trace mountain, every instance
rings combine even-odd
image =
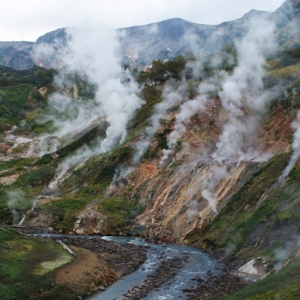
[[[14,68],[18,70],[28,69],[32,67],[34,64],[34,62],[30,55],[30,51],[31,51],[34,44],[35,43],[29,42],[0,42],[0,65],[7,66]]]
[[[33,47],[42,47],[44,55],[37,63],[49,66],[59,62],[53,54],[61,51],[67,43],[69,52],[64,67],[57,71],[36,66],[27,70],[15,70],[9,67],[0,67],[0,238],[5,242],[0,245],[5,253],[5,267],[0,267],[0,293],[5,290],[8,300],[14,293],[7,288],[14,286],[23,273],[8,275],[7,270],[14,270],[15,263],[26,266],[31,258],[35,265],[39,265],[39,248],[44,254],[46,245],[24,246],[13,242],[21,237],[6,228],[23,225],[30,233],[39,230],[53,233],[133,236],[157,243],[175,243],[191,245],[212,253],[225,263],[230,262],[235,274],[243,273],[255,276],[255,282],[234,286],[235,282],[245,277],[232,276],[234,288],[223,281],[229,277],[229,270],[221,274],[220,284],[209,294],[207,284],[214,281],[210,274],[194,282],[195,287],[189,290],[192,299],[200,299],[205,291],[208,300],[225,296],[230,299],[299,299],[300,257],[299,245],[300,223],[300,73],[299,15],[300,1],[286,1],[275,13],[251,11],[240,19],[215,26],[200,25],[177,19],[168,20],[156,24],[120,29],[123,55],[128,55],[132,63],[147,64],[149,59],[159,57],[163,60],[152,61],[152,66],[140,72],[125,70],[119,65],[120,55],[113,53],[114,39],[104,35],[105,47],[91,36],[83,40],[88,31],[70,42],[63,28],[42,36]],[[36,291],[30,288],[24,300],[41,294],[45,299],[57,298],[63,289],[69,295],[77,295],[77,287],[66,282],[67,290],[58,282],[54,290],[49,278],[56,278],[58,268],[46,277],[33,277],[39,284]],[[276,23],[275,34],[272,27],[258,21],[258,17],[272,20]],[[25,260],[16,260],[12,252],[24,251]],[[16,45],[9,43],[7,53],[14,53]],[[113,260],[117,257],[106,248],[107,256]],[[53,247],[53,258],[60,254],[58,248]],[[194,43],[186,43],[187,31]],[[193,53],[172,58],[189,51]],[[76,269],[75,274],[87,271]],[[15,51],[24,51],[25,46]]]
[[[216,25],[203,25],[190,22],[177,18],[147,25],[124,28],[118,30],[121,49],[121,55],[131,62],[135,65],[149,65],[151,61],[158,58],[163,59],[172,58],[190,52],[195,52],[216,53],[221,48],[230,44],[236,39],[241,39],[246,33],[251,21],[261,17],[273,21],[276,25],[275,33],[278,41],[283,49],[287,49],[292,48],[300,42],[299,39],[300,34],[297,28],[299,21],[299,5],[297,1],[287,0],[274,13],[252,10],[237,20]],[[44,56],[38,59],[35,54],[35,49],[42,45],[51,46],[56,52],[66,44],[66,28],[61,28],[39,37],[35,43],[25,42],[0,42],[0,64],[12,67],[19,70],[30,68],[35,64],[39,66],[48,68],[57,67],[58,62],[54,54]]]

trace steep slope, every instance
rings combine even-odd
[[[240,27],[226,31],[233,24],[223,24],[222,34],[213,41],[214,46],[233,33],[234,45],[215,54],[188,55],[166,62],[158,60],[152,62],[152,67],[136,75],[122,68],[113,50],[117,48],[114,34],[101,32],[108,48],[104,50],[94,43],[94,32],[72,31],[72,39],[65,40],[75,60],[64,57],[65,68],[57,74],[55,84],[51,83],[55,72],[43,70],[23,75],[40,75],[26,100],[24,109],[15,123],[22,127],[3,133],[3,140],[15,139],[16,143],[10,152],[5,150],[0,165],[0,223],[42,227],[49,231],[80,234],[137,235],[156,242],[168,242],[189,243],[202,248],[223,250],[248,260],[266,255],[268,261],[274,260],[277,268],[288,265],[283,271],[267,278],[272,284],[272,293],[282,287],[282,295],[286,295],[285,289],[298,278],[299,266],[299,187],[300,69],[299,47],[297,47],[298,29],[294,16],[298,14],[298,1],[287,1],[275,14],[263,13],[264,30],[249,21],[258,12],[251,12],[239,21]],[[277,29],[267,20],[277,15],[276,24],[288,33],[279,45],[269,38]],[[4,68],[2,92],[7,93],[6,88],[21,74]],[[289,272],[284,285],[276,287],[278,276]],[[249,297],[268,292],[264,289],[249,292]],[[172,39],[176,39],[184,30],[172,32]],[[251,24],[243,36],[240,29],[247,24]],[[135,38],[141,34],[136,27],[132,34]],[[24,143],[18,142],[18,138],[30,138]],[[83,48],[81,36],[87,37]],[[192,24],[183,22],[184,29]],[[64,35],[62,28],[56,35]],[[300,292],[296,286],[295,295]]]

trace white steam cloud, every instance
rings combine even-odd
[[[19,221],[20,217],[18,210],[17,212],[17,207],[24,199],[25,195],[23,191],[19,190],[12,190],[14,191],[9,191],[7,192],[8,198],[7,207],[9,208],[13,215],[13,222],[16,223]]]
[[[162,127],[161,122],[164,118],[170,108],[178,106],[183,103],[187,101],[186,95],[186,88],[185,84],[180,85],[176,90],[171,84],[167,84],[163,91],[162,97],[162,101],[155,105],[153,113],[149,121],[149,125],[145,129],[143,133],[137,142],[133,144],[133,146],[135,153],[131,163],[130,167],[119,166],[116,171],[114,178],[114,182],[115,181],[128,175],[134,171],[135,167],[140,161],[143,156],[146,152],[153,140],[156,133],[160,131]],[[163,155],[160,164],[162,164],[165,158],[166,160],[172,151],[170,150],[163,149]]]
[[[202,178],[203,188],[201,195],[203,196],[203,198],[207,200],[210,206],[214,213],[217,213],[217,205],[214,193],[215,188],[217,183],[218,183],[224,178],[228,175],[227,165],[221,166],[216,166],[216,165],[211,167],[208,173]]]
[[[239,42],[236,43],[237,55],[238,63],[232,74],[227,74],[222,84],[222,89],[219,93],[223,108],[227,114],[227,120],[223,128],[223,132],[219,137],[216,150],[211,157],[218,162],[236,163],[238,164],[242,161],[249,161],[261,156],[261,151],[257,148],[255,143],[258,127],[258,121],[260,116],[266,108],[266,104],[271,100],[271,92],[264,89],[263,78],[265,71],[266,56],[272,54],[276,49],[276,44],[272,41],[272,36],[274,29],[274,24],[264,20],[258,19],[252,20],[248,34]],[[209,203],[215,213],[217,204],[214,196],[215,188],[220,181],[228,174],[227,170],[218,168],[216,169],[211,169],[206,181],[207,187],[203,190],[202,195]]]
[[[218,83],[216,78],[210,78],[200,83],[197,90],[198,95],[195,99],[187,100],[185,99],[184,103],[180,107],[180,112],[176,115],[175,120],[174,129],[170,134],[168,138],[168,145],[169,149],[163,149],[163,155],[161,159],[160,164],[162,165],[174,151],[178,142],[186,131],[187,129],[187,125],[191,123],[191,118],[197,114],[206,110],[206,105],[209,99],[209,94],[215,91]]]
[[[99,117],[104,116],[109,125],[106,132],[106,138],[100,143],[99,153],[110,151],[115,146],[123,142],[126,136],[126,126],[128,122],[133,116],[137,109],[141,107],[143,101],[136,95],[139,91],[138,86],[130,76],[129,73],[124,74],[118,56],[118,45],[116,31],[102,28],[81,28],[79,29],[69,29],[68,34],[68,41],[66,50],[62,58],[66,73],[76,73],[87,78],[88,82],[96,86],[97,88],[93,106],[88,106],[78,113],[77,117],[72,120],[73,129],[83,126]]]
[[[271,96],[270,91],[264,90],[263,78],[265,71],[266,56],[272,54],[276,49],[276,45],[272,39],[272,35],[275,27],[272,23],[259,19],[253,19],[248,33],[236,46],[238,58],[238,64],[231,75],[227,76],[222,85],[222,90],[219,94],[221,99],[223,108],[226,110],[228,120],[224,127],[218,143],[216,152],[212,156],[219,161],[230,160],[239,161],[252,159],[260,154],[255,148],[253,139],[256,135],[258,118],[264,111],[267,103],[271,100]]]
[[[170,85],[166,85],[166,86],[163,92],[162,98],[163,98],[162,102],[155,105],[154,112],[150,120],[150,125],[146,127],[144,134],[140,139],[134,146],[136,150],[135,155],[133,161],[134,164],[137,164],[148,148],[152,141],[154,137],[155,133],[157,133],[161,127],[160,120],[164,119],[168,109],[175,106],[179,105],[183,102],[187,100],[185,96],[185,86],[180,86],[178,90],[176,90]]]
[[[168,149],[163,150],[163,155],[160,162],[161,166],[174,151],[178,141],[183,136],[192,117],[201,112],[205,111],[209,99],[215,91],[219,91],[222,107],[226,114],[226,119],[214,153],[210,156],[217,163],[212,165],[208,173],[203,177],[202,184],[203,189],[202,195],[209,203],[213,211],[217,213],[217,204],[214,194],[217,186],[228,174],[227,167],[220,166],[221,163],[225,163],[229,166],[237,165],[243,161],[257,160],[261,161],[270,158],[262,154],[257,147],[257,133],[259,129],[259,119],[272,97],[272,91],[265,90],[263,80],[266,64],[266,56],[273,54],[276,50],[277,46],[272,37],[275,28],[274,24],[264,19],[254,18],[249,24],[249,31],[242,40],[234,42],[237,53],[237,65],[231,74],[221,70],[213,76],[202,81],[198,88],[198,95],[195,99],[185,100],[180,107],[180,111],[177,115],[175,119],[174,129],[168,137]],[[222,59],[217,57],[209,62],[210,66],[216,70],[221,66]],[[205,72],[203,68],[196,64],[201,79],[201,72]],[[201,56],[199,62],[205,65],[205,61]]]
[[[290,172],[293,168],[300,156],[300,111],[298,111],[296,119],[291,123],[291,127],[295,130],[294,135],[294,137],[292,145],[293,153],[289,162],[289,163],[283,172],[280,181],[284,180],[285,177],[289,175]]]
[[[84,148],[78,151],[77,154],[70,158],[61,165],[58,171],[58,177],[49,185],[55,187],[69,169],[75,166],[83,159],[85,159],[92,155],[106,152],[111,150],[116,146],[124,142],[127,135],[126,127],[128,122],[134,115],[137,110],[142,106],[143,102],[137,95],[139,91],[138,86],[128,72],[123,70],[121,64],[121,59],[119,56],[119,47],[117,34],[115,30],[104,28],[71,28],[67,30],[67,42],[65,47],[60,54],[60,61],[63,67],[55,78],[56,84],[63,92],[54,93],[51,97],[49,103],[51,108],[59,112],[63,116],[60,118],[50,116],[58,129],[55,135],[60,137],[69,133],[80,131],[98,120],[106,120],[108,126],[106,130],[106,137],[98,142],[98,146],[92,150]],[[65,88],[71,89],[74,85],[71,79],[72,74],[76,74],[81,78],[86,79],[95,89],[95,97],[86,101],[81,101],[81,99],[70,95]],[[44,51],[40,54],[44,55],[46,49],[40,48]],[[46,147],[40,146],[45,149]]]
[[[275,261],[277,261],[277,262],[274,267],[274,268],[277,272],[279,270],[287,264],[289,263],[289,259],[293,258],[293,257],[295,254],[295,250],[298,250],[300,247],[300,240],[299,236],[292,237],[289,241],[285,242],[284,246],[281,247],[276,249],[275,252]]]
[[[218,74],[218,78],[219,82],[213,81],[203,87],[199,86],[199,95],[197,99],[188,101],[181,106],[180,113],[176,118],[174,130],[170,135],[169,142],[169,146],[171,149],[175,146],[177,141],[185,131],[190,118],[200,111],[205,110],[205,105],[208,98],[208,94],[221,87],[219,93],[223,108],[226,113],[226,120],[215,151],[211,156],[217,163],[238,164],[242,161],[247,161],[259,158],[262,152],[256,146],[256,138],[257,134],[259,117],[264,111],[268,102],[272,99],[272,93],[264,89],[263,78],[265,73],[266,57],[271,54],[276,50],[276,45],[272,39],[272,35],[274,30],[274,25],[268,21],[260,19],[253,19],[249,25],[249,31],[243,39],[235,43],[237,54],[237,65],[234,69],[232,75],[223,71]],[[217,213],[217,205],[215,197],[215,190],[217,186],[228,174],[227,167],[213,165],[203,179],[203,188],[202,195],[209,203],[213,211]],[[217,65],[221,62],[217,60],[212,62],[213,65]],[[166,155],[162,158],[167,159]],[[194,105],[190,106],[192,102]]]

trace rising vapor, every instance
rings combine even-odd
[[[291,124],[292,129],[296,130],[295,131],[294,133],[292,147],[293,153],[290,159],[289,163],[283,172],[282,177],[281,175],[280,181],[283,181],[289,174],[293,168],[300,156],[300,111],[298,111],[296,118]]]
[[[61,164],[58,172],[58,176],[49,186],[55,186],[69,168],[73,167],[81,161],[93,155],[103,153],[111,150],[116,146],[124,142],[127,135],[126,126],[137,110],[142,106],[143,102],[137,95],[139,92],[139,87],[131,76],[129,72],[122,69],[119,54],[119,48],[117,31],[105,28],[69,28],[67,31],[67,42],[65,47],[61,51],[59,60],[63,66],[55,78],[55,83],[61,89],[52,95],[49,101],[49,105],[53,110],[58,111],[63,115],[63,118],[57,118],[51,114],[47,119],[52,119],[57,128],[56,136],[60,137],[72,132],[80,131],[99,119],[105,119],[108,125],[106,131],[106,137],[98,141],[98,145],[92,149],[79,149],[77,153]],[[82,101],[73,97],[64,91],[66,87],[70,89],[74,84],[71,80],[73,73],[84,79],[95,88],[95,97],[86,101]],[[42,144],[40,149],[45,149]]]

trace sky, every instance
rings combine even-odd
[[[240,18],[251,9],[270,11],[275,11],[285,0],[190,0],[77,0],[0,0],[1,13],[0,24],[0,41],[35,41],[39,37],[50,31],[63,27],[98,26],[105,26],[115,28],[119,28],[147,24],[173,18],[181,18],[195,23],[216,25],[226,21],[234,20]]]

